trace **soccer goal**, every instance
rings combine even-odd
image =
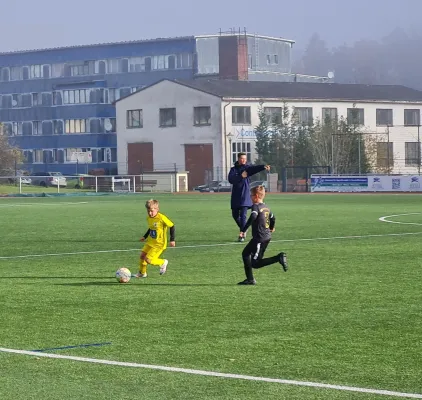
[[[131,179],[125,178],[115,178],[113,175],[112,180],[112,192],[126,193],[131,192]]]

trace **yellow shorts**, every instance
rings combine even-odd
[[[146,257],[153,265],[155,260],[159,259],[159,258],[165,249],[161,247],[153,247],[147,244],[146,243],[142,249],[142,252],[146,254]]]

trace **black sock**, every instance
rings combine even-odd
[[[278,254],[277,256],[270,257],[259,260],[256,261],[252,263],[253,268],[257,269],[270,265],[274,264],[279,262],[280,258]]]
[[[246,277],[249,281],[253,281],[254,280],[251,260],[251,256],[243,258],[244,264],[244,268]]]

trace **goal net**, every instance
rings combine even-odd
[[[117,192],[126,193],[131,192],[131,179],[125,178],[118,178],[112,177],[112,184],[111,188],[112,192]]]

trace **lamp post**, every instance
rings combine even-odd
[[[227,152],[226,155],[226,173],[230,167],[232,160],[232,141],[234,136],[230,131],[227,135],[226,133],[226,137],[229,142],[229,151],[230,163],[227,162]]]

